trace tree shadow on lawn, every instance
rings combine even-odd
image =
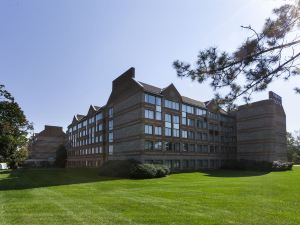
[[[206,173],[205,176],[214,177],[232,178],[233,177],[247,177],[258,176],[262,176],[267,174],[271,172],[267,171],[257,171],[239,170],[231,170],[222,169],[218,170],[207,170],[202,172]]]
[[[55,186],[76,184],[98,182],[102,182],[114,180],[118,180],[121,178],[102,177],[98,175],[98,169],[62,169],[49,168],[45,169],[21,169],[5,171],[0,171],[0,190],[18,190],[45,187]],[[6,177],[1,179],[1,175],[5,175],[10,174]]]

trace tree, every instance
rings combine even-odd
[[[272,81],[276,78],[281,78],[285,80],[300,74],[299,62],[300,54],[299,45],[300,47],[300,39],[298,35],[291,37],[294,31],[300,27],[300,0],[293,4],[286,4],[278,8],[273,10],[274,17],[266,19],[262,32],[258,32],[250,26],[241,26],[254,34],[248,38],[233,53],[221,52],[215,47],[211,47],[200,51],[197,57],[196,64],[194,68],[188,63],[177,60],[173,64],[179,77],[188,77],[201,83],[209,80],[215,94],[215,99],[218,104],[227,106],[229,110],[236,107],[234,103],[239,97],[243,97],[246,103],[250,102],[252,93],[265,90]],[[223,97],[218,91],[226,89],[230,89]],[[300,94],[300,88],[296,86],[295,91]]]
[[[15,101],[11,94],[6,90],[4,85],[0,84],[0,160],[8,162],[11,167],[15,167],[23,154],[23,149],[27,144],[27,136],[30,130],[32,130],[32,124],[29,123],[24,113],[19,106]]]
[[[288,161],[297,163],[298,165],[300,162],[300,133],[296,134],[296,137],[295,137],[290,133],[288,131],[287,136],[287,145]]]

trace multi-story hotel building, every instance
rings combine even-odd
[[[194,169],[219,168],[226,160],[239,159],[266,160],[285,159],[285,116],[282,106],[271,99],[262,104],[256,103],[252,105],[243,106],[237,111],[230,113],[218,109],[213,101],[203,102],[182,96],[173,84],[163,88],[157,87],[135,80],[135,68],[131,68],[113,81],[111,93],[106,105],[102,107],[90,106],[87,115],[75,115],[72,122],[68,127],[67,133],[69,142],[68,149],[68,167],[97,167],[107,160],[135,159],[145,163],[162,163],[174,170],[179,169]]]

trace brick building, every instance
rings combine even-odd
[[[112,91],[106,105],[102,107],[90,106],[87,115],[75,115],[72,122],[68,127],[67,133],[69,142],[68,153],[68,167],[97,167],[107,160],[134,159],[147,163],[163,163],[174,169],[193,169],[218,168],[227,160],[242,158],[257,160],[265,160],[284,159],[286,154],[285,143],[282,134],[285,130],[285,116],[282,106],[271,100],[267,100],[268,104],[255,103],[251,106],[242,106],[236,112],[230,113],[221,110],[217,110],[213,101],[203,102],[182,96],[173,84],[163,88],[157,87],[135,80],[135,68],[131,68],[112,82]],[[260,119],[269,120],[268,129],[259,128],[259,132],[253,133],[256,127],[248,124],[260,124]],[[257,113],[256,107],[263,107],[262,111],[270,111],[270,114],[256,115],[250,115]],[[260,135],[278,135],[281,137],[271,138],[260,139]],[[258,144],[261,139],[266,141],[263,145]],[[247,143],[252,145],[255,149],[247,148]],[[267,132],[272,130],[272,134]]]
[[[29,164],[33,164],[37,166],[39,166],[47,164],[51,164],[54,162],[56,155],[56,150],[57,152],[59,146],[62,145],[66,144],[67,140],[67,136],[66,135],[63,131],[62,127],[52,126],[46,125],[44,130],[39,133],[37,133],[32,137],[32,141],[30,146],[29,147],[29,151],[28,160],[24,163]]]

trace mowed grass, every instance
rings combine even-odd
[[[88,225],[99,224],[178,224],[182,225],[201,224],[233,224],[250,225],[300,224],[300,167],[295,167],[293,171],[265,173],[257,172],[229,171],[222,170],[218,171],[174,174],[164,178],[148,180],[138,180],[114,179],[99,177],[96,169],[33,169],[14,171],[0,171],[0,225],[7,225],[13,224],[18,225],[26,224],[31,225],[69,225],[84,224]]]

